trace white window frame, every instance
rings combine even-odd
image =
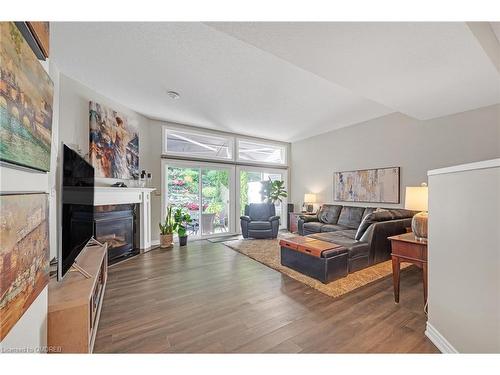
[[[227,134],[223,134],[216,132],[200,130],[192,130],[191,128],[176,126],[163,126],[162,133],[162,151],[163,155],[168,156],[177,156],[187,158],[208,160],[212,160],[235,161],[235,137],[231,135]],[[216,137],[221,138],[227,139],[228,143],[228,149],[231,156],[230,158],[225,157],[221,156],[205,156],[201,157],[191,156],[183,152],[167,151],[167,135],[168,131],[177,131],[196,136]]]
[[[263,165],[284,167],[288,166],[290,148],[288,144],[281,142],[259,139],[248,137],[236,136],[235,143],[235,155],[236,161],[242,164]],[[240,141],[255,143],[259,145],[266,146],[278,147],[282,149],[284,154],[284,159],[283,163],[279,163],[260,161],[253,161],[245,159],[240,158],[239,151],[239,145]]]
[[[291,151],[289,143],[253,137],[201,128],[182,125],[166,124],[162,126],[162,155],[168,157],[170,156],[193,160],[220,161],[233,162],[237,164],[276,167],[289,167],[290,153]],[[191,156],[186,153],[171,151],[167,151],[167,132],[170,131],[177,131],[199,136],[216,137],[224,138],[228,140],[228,147],[231,154],[231,158],[212,156],[205,156],[201,157]],[[243,159],[239,157],[239,141],[245,141],[255,143],[264,146],[280,147],[284,153],[284,163],[277,163],[258,161],[254,161]]]

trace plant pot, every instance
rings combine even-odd
[[[164,234],[166,235],[160,234],[160,248],[169,248],[173,246],[173,234]]]
[[[179,237],[179,245],[182,246],[186,246],[187,244],[187,242],[188,236],[183,236],[185,237]]]

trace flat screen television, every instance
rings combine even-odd
[[[58,261],[58,279],[62,279],[67,272],[71,267],[86,244],[94,235],[94,168],[76,152],[67,146],[63,144],[62,193],[62,234],[60,254]]]

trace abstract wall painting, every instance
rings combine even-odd
[[[11,329],[26,311],[49,282],[49,232],[47,195],[42,193],[31,193],[29,194],[12,194],[0,196],[0,209],[1,213],[0,222],[0,341],[4,339]]]
[[[95,173],[96,177],[101,177],[123,179],[137,179],[139,176],[139,136],[137,127],[130,123],[126,116],[98,103],[91,101],[89,104],[89,120],[90,128],[89,151],[90,160],[95,169]]]
[[[334,198],[336,201],[359,202],[386,203],[400,203],[400,167],[360,170],[353,171],[335,172],[334,177]]]
[[[0,160],[18,165],[43,171],[49,171],[52,133],[53,97],[53,85],[50,78],[39,62],[31,49],[14,23],[8,22],[0,22]]]

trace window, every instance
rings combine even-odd
[[[165,128],[164,137],[164,153],[174,155],[196,158],[211,159],[221,159],[232,160],[233,156],[233,140],[230,136],[214,135],[207,133],[178,130]]]
[[[286,164],[286,149],[284,146],[263,142],[258,142],[246,140],[238,140],[238,160],[261,164],[279,164],[283,165]]]
[[[163,126],[163,156],[174,156],[189,160],[202,160],[211,161],[215,160],[235,162],[237,164],[256,165],[283,166],[287,166],[287,144],[282,142],[253,139],[249,137],[242,136],[201,129],[186,128],[179,126]]]

